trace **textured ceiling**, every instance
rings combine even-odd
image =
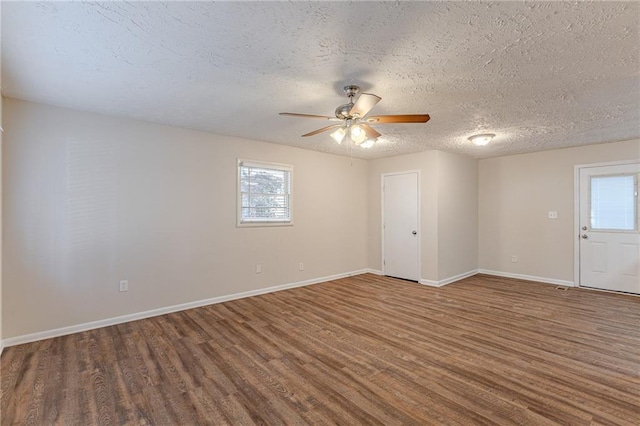
[[[326,133],[304,139],[300,135],[328,124],[322,121],[278,116],[283,111],[330,115],[337,106],[346,102],[340,88],[351,83],[382,97],[373,114],[430,113],[431,121],[426,124],[390,124],[373,126],[384,135],[373,149],[352,149],[355,157],[374,158],[439,148],[480,158],[640,137],[640,3],[636,2],[355,2],[101,2],[2,2],[2,80],[4,96],[329,152],[349,156],[348,148],[335,144]],[[470,135],[489,132],[498,135],[488,147],[474,147],[466,140]]]

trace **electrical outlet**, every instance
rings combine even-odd
[[[299,264],[299,271],[303,271],[304,269],[304,264],[305,263],[301,262]]]
[[[128,280],[121,280],[119,286],[119,291],[122,292],[127,292],[128,290]]]
[[[556,211],[549,211],[548,214],[548,218],[551,219],[558,219],[558,212]]]
[[[514,256],[511,257],[511,262],[513,263],[517,263],[518,261],[518,257],[514,255]]]
[[[262,271],[261,264],[256,264],[255,272],[256,274],[260,274]]]

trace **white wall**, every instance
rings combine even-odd
[[[363,269],[367,267],[367,162],[290,147],[209,134],[150,123],[102,116],[5,98],[4,172],[3,187],[5,237],[3,243],[4,339],[172,305]],[[294,165],[294,227],[236,228],[236,161],[237,157]],[[118,293],[118,281],[128,278],[130,291]],[[255,274],[255,263],[262,263],[262,274]],[[298,262],[305,262],[305,271],[298,271]]]
[[[574,165],[602,162],[640,159],[640,140],[604,144],[479,160],[479,268],[506,273],[527,275],[547,279],[573,282],[573,254],[576,232],[574,228]],[[557,211],[559,215],[557,220],[548,219],[548,211]],[[518,256],[518,263],[510,262],[513,255]]]
[[[381,270],[381,174],[419,169],[421,173],[420,189],[421,194],[421,279],[432,282],[442,281],[477,269],[477,160],[468,157],[436,151],[426,151],[421,153],[371,160],[369,170],[369,264],[371,268]]]

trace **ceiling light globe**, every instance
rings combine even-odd
[[[345,128],[340,128],[330,134],[331,137],[339,144],[341,144],[344,138],[346,133],[344,129]]]
[[[478,134],[480,135],[475,135],[468,138],[468,140],[472,142],[474,145],[479,146],[484,146],[488,144],[495,136],[495,134]]]
[[[355,125],[351,127],[350,132],[350,137],[353,141],[354,143],[359,144],[363,143],[366,139],[367,137],[365,132],[360,125]]]

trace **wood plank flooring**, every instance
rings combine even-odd
[[[475,425],[490,424],[542,425],[640,425],[640,298],[579,289],[557,290],[555,286],[479,275],[436,289],[404,281],[367,274],[335,281],[210,306],[5,349],[1,359],[1,424],[121,425],[278,424],[406,425],[417,424]]]

